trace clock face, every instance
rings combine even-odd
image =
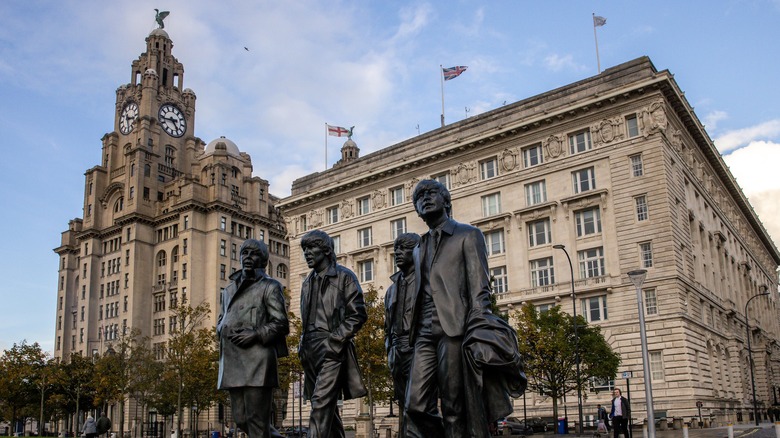
[[[139,115],[139,111],[137,103],[131,102],[124,106],[120,115],[119,122],[119,126],[121,134],[129,134],[133,129]]]
[[[163,130],[171,136],[177,138],[183,136],[186,131],[186,120],[182,111],[175,105],[169,103],[161,106],[158,113],[158,119]]]

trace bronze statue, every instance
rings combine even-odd
[[[367,394],[360,375],[353,338],[368,318],[362,291],[354,272],[336,263],[333,240],[322,230],[312,230],[302,237],[301,245],[307,265],[312,270],[302,284],[301,295],[301,315],[303,335],[300,344],[299,355],[305,374],[304,395],[311,403],[308,438],[343,438],[345,434],[343,425],[337,406],[340,395],[345,400],[362,397]]]
[[[391,276],[392,284],[388,287],[385,297],[385,346],[387,351],[388,363],[393,380],[395,397],[403,413],[406,390],[412,358],[413,348],[409,341],[412,313],[412,296],[416,287],[413,252],[420,242],[420,236],[414,233],[405,233],[398,236],[394,243],[395,264],[400,270]]]
[[[217,327],[220,350],[218,388],[229,391],[233,416],[236,423],[250,438],[264,438],[281,436],[271,424],[272,390],[279,386],[277,367],[277,359],[288,355],[285,336],[290,332],[286,306],[281,284],[265,273],[269,255],[266,244],[253,238],[244,242],[240,249],[241,269],[230,276],[231,282],[222,293],[222,305]]]
[[[482,231],[470,225],[451,220],[451,197],[446,187],[434,180],[422,180],[413,191],[414,208],[429,228],[422,238],[415,256],[415,271],[418,281],[412,301],[410,340],[414,347],[406,398],[405,410],[406,437],[433,438],[490,437],[488,423],[513,412],[509,396],[519,396],[526,386],[515,333],[507,323],[492,314],[490,307],[491,290],[486,247]],[[440,399],[442,415],[437,410]]]
[[[159,29],[163,29],[164,28],[164,24],[163,20],[168,16],[170,12],[168,11],[159,11],[158,9],[154,9],[156,12],[155,20],[156,20]]]

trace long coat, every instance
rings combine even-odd
[[[322,298],[325,314],[330,316],[328,320],[328,328],[331,333],[326,344],[337,353],[345,351],[343,367],[341,371],[344,381],[342,389],[345,400],[362,397],[368,394],[362,380],[356,356],[353,338],[358,331],[367,320],[367,313],[362,290],[354,273],[340,265],[334,263],[327,270],[324,276],[325,285]],[[312,288],[311,283],[312,279],[317,273],[313,270],[302,283],[301,294],[301,320],[304,333],[308,324],[308,314]],[[310,400],[316,381],[314,376],[306,377],[304,387],[304,397]],[[301,350],[304,344],[302,335],[300,344],[299,355],[303,361],[306,353]]]
[[[218,389],[226,389],[244,387],[278,387],[277,359],[288,355],[285,336],[289,333],[289,325],[284,297],[281,284],[268,276],[261,270],[256,270],[255,279],[249,280],[244,279],[243,271],[239,270],[230,276],[232,282],[223,290],[221,311],[217,325],[217,333],[220,348]],[[232,330],[243,327],[254,327],[260,336],[261,342],[242,349],[227,338]]]
[[[441,229],[440,241],[435,250],[431,267],[428,276],[433,299],[443,331],[448,337],[456,337],[465,335],[468,320],[481,317],[485,312],[490,312],[490,282],[484,237],[478,228],[448,219]],[[429,240],[433,238],[430,231],[422,236],[420,244],[415,251],[415,271],[419,276],[422,271],[420,266],[426,258]],[[423,282],[418,280],[413,301],[413,315],[410,344],[413,344],[419,316]]]

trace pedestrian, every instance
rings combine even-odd
[[[96,438],[98,434],[97,431],[97,426],[96,422],[92,416],[89,414],[82,428],[82,436],[85,436],[87,438]]]
[[[610,425],[609,416],[605,408],[601,404],[597,404],[597,423],[603,423],[605,428],[608,433],[611,429]],[[600,425],[596,425],[600,428]]]
[[[615,388],[613,392],[612,409],[611,407],[610,418],[612,419],[614,432],[614,438],[618,438],[622,432],[625,438],[629,438],[628,425],[628,421],[630,417],[630,405],[628,399],[622,396],[621,389]]]
[[[97,432],[98,436],[105,434],[111,430],[112,424],[111,420],[106,416],[104,412],[99,412],[99,417],[96,423]]]

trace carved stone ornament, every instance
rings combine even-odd
[[[503,170],[507,172],[514,170],[518,164],[518,153],[516,148],[510,149],[506,149],[501,153],[500,158],[501,165]]]
[[[352,217],[353,215],[353,202],[348,199],[344,199],[341,204],[341,215],[344,219],[348,219]]]
[[[649,106],[642,110],[641,114],[640,125],[644,137],[646,138],[650,135],[659,132],[665,133],[668,126],[668,122],[663,104],[663,101],[658,101],[653,103]]]
[[[678,129],[674,129],[671,136],[670,143],[679,154],[682,150],[683,146],[682,139],[682,132]]]
[[[322,209],[316,209],[309,212],[309,227],[320,228],[323,224],[323,213]]]
[[[564,146],[565,136],[561,134],[557,135],[550,135],[547,139],[543,141],[543,146],[549,158],[556,158],[562,155],[564,151]]]
[[[387,205],[386,196],[386,192],[379,190],[375,190],[372,194],[372,201],[374,209],[379,209],[383,208]]]
[[[289,217],[285,217],[284,219],[286,231],[287,231],[286,238],[286,239],[290,240],[288,239],[295,237],[294,231],[294,219]]]
[[[456,186],[466,185],[471,182],[475,180],[473,173],[475,166],[473,163],[460,163],[454,170],[455,178],[454,182]]]
[[[619,118],[614,118],[612,119],[605,119],[592,126],[591,130],[596,132],[593,138],[595,144],[604,143],[610,143],[616,140],[622,140],[624,136],[621,129],[622,120]]]
[[[420,180],[419,178],[414,177],[409,180],[405,185],[406,191],[409,195],[409,201],[413,201],[412,197],[414,189],[415,189]]]

